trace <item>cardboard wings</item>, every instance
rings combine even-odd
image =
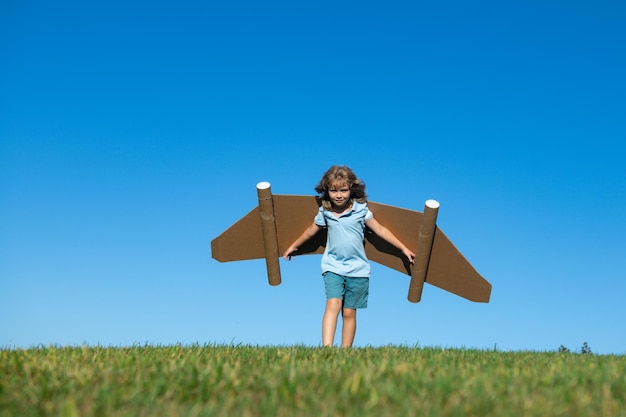
[[[411,276],[408,298],[410,302],[420,302],[424,282],[475,302],[489,302],[492,287],[463,256],[436,225],[439,203],[433,200],[427,200],[423,213],[369,201],[368,205],[378,221],[394,233],[416,256],[413,264],[397,249],[366,229],[365,253],[370,260]],[[312,221],[320,206],[320,200],[316,196],[272,195],[269,182],[260,182],[257,186],[259,205],[225,231],[211,242],[212,257],[221,262],[266,258],[269,285],[281,284],[279,257]],[[300,248],[296,254],[323,254],[326,239],[326,232],[322,230]]]

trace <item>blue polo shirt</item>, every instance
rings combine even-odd
[[[373,217],[373,213],[368,208],[366,203],[353,202],[351,210],[337,217],[332,213],[320,207],[319,211],[314,220],[316,225],[328,228],[326,248],[321,261],[322,273],[329,271],[339,275],[354,277],[370,277],[370,265],[365,253],[364,238],[365,222]]]

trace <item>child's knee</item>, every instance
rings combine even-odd
[[[336,311],[337,313],[341,310],[343,303],[342,299],[336,298],[328,298],[327,301],[326,306],[327,310]]]
[[[342,315],[344,319],[355,319],[357,310],[356,309],[344,308],[342,311]]]

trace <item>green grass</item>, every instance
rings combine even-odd
[[[568,416],[626,416],[626,357],[552,352],[504,352],[458,349],[399,347],[336,349],[297,346],[269,347],[217,346],[56,347],[0,350],[0,416],[108,416],[274,416],[278,417],[329,416]]]

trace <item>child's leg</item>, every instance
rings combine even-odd
[[[344,300],[337,298],[328,298],[327,301],[322,323],[322,340],[323,346],[333,346],[337,323],[338,316],[342,306]]]
[[[353,343],[355,337],[356,329],[356,309],[347,308],[343,308],[342,313],[343,318],[342,337],[342,347],[351,347]]]
[[[365,277],[348,277],[346,281],[344,304],[342,311],[343,320],[342,339],[342,347],[352,347],[357,327],[356,318],[357,308],[366,308],[368,299],[369,289],[369,278]]]

